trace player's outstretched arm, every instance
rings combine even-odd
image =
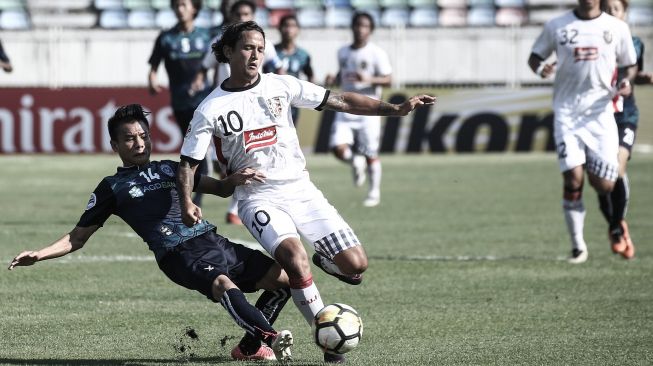
[[[186,157],[182,155],[177,172],[177,189],[179,196],[181,209],[182,221],[186,226],[191,227],[200,222],[202,218],[201,209],[192,202],[191,195],[194,185],[194,174],[200,162]]]
[[[83,247],[88,240],[99,227],[100,226],[94,225],[89,227],[75,227],[72,231],[46,247],[36,251],[23,251],[10,262],[8,269],[11,270],[15,267],[20,266],[28,266],[32,265],[36,262],[48,259],[60,257],[66,255]]]
[[[425,94],[413,96],[401,104],[393,104],[371,98],[361,94],[350,92],[331,92],[324,107],[326,109],[358,115],[398,116],[405,116],[416,108],[428,105],[434,105],[437,99],[435,96],[425,95]]]
[[[230,175],[223,179],[218,180],[209,176],[202,175],[195,190],[196,192],[212,194],[222,197],[228,197],[232,195],[237,185],[247,185],[256,182],[264,183],[265,175],[257,170],[250,168],[244,168],[237,172]]]

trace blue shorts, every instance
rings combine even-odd
[[[268,271],[275,261],[258,250],[251,249],[239,244],[234,243],[212,231],[210,231],[182,243],[172,249],[161,258],[158,262],[159,267],[171,280],[179,285],[201,293],[211,300],[215,302],[212,293],[212,284],[219,275],[225,275],[244,292],[256,292],[256,284]]]

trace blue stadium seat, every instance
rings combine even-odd
[[[378,8],[379,6],[379,0],[351,0],[351,6],[352,6],[358,10],[373,8]]]
[[[100,27],[108,29],[114,29],[125,28],[128,26],[127,21],[127,12],[123,10],[108,9],[101,12],[99,23]]]
[[[501,8],[497,10],[495,18],[495,24],[498,26],[506,26],[523,25],[528,21],[526,11],[522,8]]]
[[[141,9],[150,9],[151,7],[151,1],[149,0],[123,0],[123,8],[124,8],[128,10]]]
[[[299,9],[308,8],[321,8],[322,6],[322,0],[294,0],[294,7]]]
[[[409,22],[409,8],[388,8],[382,12],[380,25],[386,27],[403,26],[407,26]]]
[[[470,7],[481,7],[494,6],[494,4],[495,0],[468,0],[468,3]]]
[[[351,4],[350,0],[323,0],[323,3],[327,8],[332,7],[349,7],[352,5]]]
[[[379,0],[380,5],[385,8],[406,8],[409,6],[408,1],[409,0]]]
[[[211,19],[212,24],[217,25],[222,25],[224,21],[224,17],[222,13],[219,11],[213,11],[212,14],[212,21]]]
[[[25,10],[25,4],[24,0],[0,0],[0,11],[5,10]]]
[[[168,0],[151,0],[150,6],[154,9],[158,10],[165,9],[170,9],[170,1]]]
[[[437,4],[442,8],[466,8],[467,6],[467,0],[437,0]]]
[[[155,19],[155,23],[158,28],[164,29],[168,29],[172,27],[178,22],[174,13],[171,9],[164,9],[160,10],[156,13]]]
[[[330,7],[332,8],[327,8],[325,16],[325,26],[329,27],[338,28],[346,28],[350,27],[353,12],[350,8],[340,7]]]
[[[94,7],[99,10],[104,10],[113,9],[118,10],[123,9],[123,4],[122,0],[94,0]]]
[[[137,9],[129,12],[127,22],[129,28],[156,28],[155,17],[155,13],[153,10],[143,9]]]
[[[628,23],[632,25],[643,26],[653,25],[653,9],[650,4],[645,6],[631,6],[628,12],[627,19]]]
[[[462,26],[466,26],[467,16],[467,10],[464,8],[443,8],[440,12],[438,22],[440,26],[453,27]]]
[[[266,8],[271,9],[288,9],[293,8],[294,4],[293,0],[265,0],[265,4]]]
[[[215,10],[219,10],[221,5],[222,0],[206,0],[204,1],[203,2],[203,8]]]
[[[199,13],[195,19],[195,25],[199,27],[205,28],[209,28],[215,25],[217,25],[212,23],[212,13],[210,10],[202,9]]]
[[[256,11],[254,20],[263,28],[267,28],[269,25],[269,13],[267,9],[258,7]]]
[[[467,24],[470,26],[494,26],[495,22],[495,11],[493,6],[491,7],[485,6],[487,7],[474,7],[469,10],[467,17]]]
[[[410,15],[409,22],[410,27],[434,27],[438,25],[438,13],[437,8],[423,8],[419,7],[412,10]]]
[[[18,9],[14,9],[12,10],[6,10],[0,13],[0,29],[13,30],[24,30],[30,28],[30,21],[28,13],[22,10]]]
[[[427,8],[436,8],[437,6],[437,0],[408,0],[408,5],[414,8],[418,8],[422,7]]]
[[[324,11],[320,8],[304,8],[298,10],[297,15],[298,21],[301,27],[306,28],[320,28],[325,26],[325,15]]]
[[[515,8],[524,7],[525,5],[525,0],[495,0],[495,5],[498,7],[508,7]]]

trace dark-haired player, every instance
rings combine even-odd
[[[115,174],[104,178],[93,192],[84,213],[74,229],[42,250],[22,252],[11,261],[9,269],[19,266],[29,266],[38,261],[64,256],[81,248],[112,214],[120,217],[146,242],[153,253],[160,269],[174,282],[186,288],[198,291],[209,299],[222,305],[239,326],[246,330],[246,335],[232,351],[232,358],[239,360],[262,360],[277,359],[281,361],[289,359],[292,334],[286,330],[277,333],[271,325],[289,298],[288,277],[278,264],[262,253],[232,242],[216,233],[216,227],[204,219],[189,228],[182,223],[176,182],[177,162],[167,160],[150,162],[151,142],[146,114],[140,105],[127,105],[119,108],[108,123],[111,145],[123,162]],[[220,181],[200,174],[195,177],[195,190],[224,197],[231,195],[237,185],[264,182],[264,176],[255,170],[246,168]],[[253,292],[258,289],[264,289],[255,307],[248,303],[242,291]]]

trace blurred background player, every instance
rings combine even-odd
[[[313,78],[314,76],[309,53],[304,49],[300,47],[296,44],[296,40],[299,34],[300,26],[295,14],[289,14],[284,16],[280,19],[278,27],[281,37],[281,42],[274,46],[278,57],[282,62],[282,69],[288,74],[299,78],[303,74],[308,82],[314,82]],[[297,126],[299,121],[299,108],[292,107],[291,112],[294,124]],[[264,71],[268,71],[273,72],[273,70],[266,70],[270,67],[264,67]]]
[[[575,9],[553,19],[545,24],[544,29],[534,43],[528,64],[535,73],[545,78],[555,73],[553,102],[554,116],[554,132],[560,170],[563,175],[564,190],[563,201],[563,211],[572,243],[571,263],[582,263],[587,260],[588,252],[583,233],[585,210],[582,199],[585,169],[589,182],[599,195],[610,194],[618,177],[618,133],[614,117],[613,99],[616,95],[627,96],[631,94],[631,82],[636,72],[636,54],[627,24],[601,11],[600,0],[579,0]],[[635,248],[625,239],[622,227],[617,223],[617,228],[611,223],[611,249],[626,258],[632,258]],[[617,67],[624,67],[627,71],[616,81],[615,72]],[[546,63],[546,59],[555,52],[558,63]]]
[[[389,86],[391,82],[391,76],[392,70],[387,53],[381,48],[369,40],[375,26],[374,20],[370,14],[360,11],[353,16],[351,27],[353,35],[353,43],[340,48],[338,52],[338,59],[339,71],[335,78],[331,75],[327,76],[325,84],[329,86],[339,84],[343,91],[353,91],[380,100],[382,96],[382,86]],[[378,154],[379,150],[381,129],[381,118],[377,116],[361,116],[338,112],[335,117],[331,132],[330,145],[336,157],[352,166],[355,186],[362,186],[365,181],[366,166],[369,177],[369,188],[367,196],[363,203],[367,207],[377,206],[380,202],[380,190],[382,169]]]
[[[630,242],[629,245],[634,248],[625,218],[630,196],[630,189],[626,170],[635,140],[639,116],[639,111],[637,107],[633,90],[632,94],[625,97],[617,104],[622,106],[622,110],[615,113],[619,136],[619,175],[612,192],[606,195],[599,195],[599,199],[601,210],[609,224],[609,232],[611,237],[616,228],[621,227],[624,239]],[[639,37],[633,36],[632,40],[637,54],[637,73],[634,80],[635,84],[651,84],[653,80],[653,73],[642,72],[643,64],[644,45]],[[607,0],[606,11],[625,22],[629,4],[629,0]],[[618,79],[625,77],[627,69],[619,67]]]
[[[0,68],[2,68],[5,72],[10,73],[13,69],[10,60],[5,52],[1,41],[0,42]]]
[[[210,48],[210,35],[207,29],[195,26],[194,21],[202,6],[202,0],[171,0],[170,4],[179,22],[172,28],[161,32],[156,40],[149,62],[151,69],[148,76],[149,89],[151,94],[158,94],[161,90],[157,77],[157,70],[162,59],[168,75],[171,103],[175,118],[183,137],[186,132],[195,109],[199,104],[211,91],[206,82],[198,87],[193,82],[197,72],[201,67],[201,61],[204,55]],[[208,174],[210,170],[206,160],[200,167],[201,174]],[[200,206],[202,197],[201,193],[196,193],[193,200]]]
[[[246,335],[231,352],[232,358],[239,360],[286,360],[291,356],[292,334],[288,331],[276,332],[271,326],[289,298],[288,277],[276,262],[260,252],[232,242],[216,233],[216,227],[204,220],[191,227],[182,224],[175,179],[178,163],[170,160],[150,161],[151,144],[147,114],[140,105],[133,104],[118,108],[107,124],[113,150],[118,153],[122,163],[115,174],[104,178],[95,189],[78,223],[70,232],[43,249],[22,252],[11,261],[9,269],[19,266],[29,266],[39,261],[60,257],[80,249],[111,215],[119,216],[146,242],[162,272],[176,284],[199,292],[214,302],[219,302],[238,325],[246,331]],[[198,174],[195,189],[224,197],[233,193],[235,186],[263,180],[264,176],[252,169],[244,169],[226,179],[219,181],[207,176]],[[252,292],[265,288],[254,308],[246,299],[242,291]],[[158,188],[146,189],[156,184]]]
[[[205,83],[208,70],[214,70],[214,74],[213,79],[214,83],[211,89],[220,85],[223,81],[229,77],[231,72],[228,64],[217,62],[212,52],[209,49],[205,54],[202,61],[202,66],[195,77],[195,83]],[[227,24],[238,22],[253,21],[256,10],[256,4],[248,0],[238,0],[231,5],[229,13],[229,20]],[[265,60],[261,68],[267,64],[270,70],[276,73],[283,73],[282,64],[275,51],[272,43],[266,40]],[[228,224],[243,225],[238,215],[238,210],[237,201],[232,197],[227,210],[225,221]],[[216,156],[214,162],[218,171],[223,175],[228,174],[225,167],[220,164],[219,160]],[[213,44],[218,41],[222,33],[213,38],[210,43]]]
[[[306,251],[300,239],[300,233],[315,247],[314,263],[331,275],[345,282],[356,285],[362,283],[362,274],[367,268],[367,256],[353,230],[310,180],[305,161],[289,111],[291,106],[340,111],[369,115],[376,114],[403,116],[419,106],[435,104],[435,97],[424,95],[412,97],[400,105],[386,103],[360,94],[349,92],[336,93],[289,75],[261,74],[260,67],[264,60],[265,36],[263,31],[254,21],[231,24],[213,49],[219,62],[230,62],[232,75],[218,86],[197,109],[182,147],[177,179],[184,224],[191,227],[202,220],[202,211],[189,200],[197,165],[213,139],[218,154],[232,171],[239,171],[244,167],[253,168],[265,175],[265,182],[252,182],[238,188],[234,194],[239,204],[239,213],[251,234],[285,270],[289,278],[291,295],[295,304],[308,323],[312,324],[314,317],[323,307],[322,299],[314,282]],[[344,357],[324,353],[326,362],[342,361]]]

